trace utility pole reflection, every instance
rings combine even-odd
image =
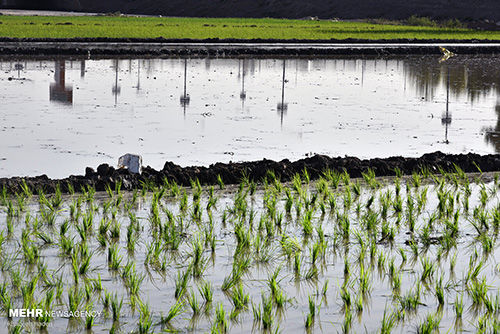
[[[183,93],[180,98],[180,103],[183,108],[184,116],[186,115],[186,107],[189,105],[190,101],[190,97],[188,93],[187,92],[187,59],[184,59],[184,89]]]
[[[286,103],[285,102],[285,92],[286,72],[286,61],[284,58],[283,63],[282,86],[281,93],[282,93],[281,100],[282,101],[277,104],[277,109],[280,114],[281,126],[283,125],[283,119],[284,113],[286,113],[288,108],[288,104]]]

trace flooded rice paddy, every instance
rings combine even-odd
[[[4,59],[0,61],[0,177],[46,174],[50,177],[65,177],[71,174],[83,174],[85,166],[95,167],[102,163],[116,164],[118,157],[128,152],[141,154],[145,164],[160,170],[166,160],[182,165],[207,165],[217,162],[258,160],[263,158],[296,160],[312,153],[339,156],[349,155],[362,158],[385,157],[394,155],[417,156],[438,150],[448,153],[476,152],[481,154],[500,152],[499,106],[500,60],[498,56],[459,56],[440,62],[439,56],[357,57],[342,57],[319,59],[212,58],[174,59]]]
[[[498,238],[500,224],[499,175],[467,175],[461,172],[432,175],[424,170],[409,177],[381,179],[368,172],[360,179],[350,179],[347,174],[328,170],[317,182],[310,181],[307,171],[296,175],[292,183],[282,183],[270,172],[260,185],[245,179],[238,186],[225,187],[222,180],[216,188],[201,187],[195,180],[187,189],[166,181],[163,187],[153,188],[148,185],[132,193],[122,193],[119,185],[100,194],[88,188],[84,193],[65,196],[34,194],[28,189],[16,195],[2,194],[0,204],[0,306],[3,312],[13,308],[42,309],[56,315],[34,319],[0,318],[2,327],[15,331],[44,328],[50,332],[130,332],[143,333],[169,331],[226,333],[271,332],[367,333],[496,332],[500,329],[500,272]],[[76,312],[88,311],[83,317]]]

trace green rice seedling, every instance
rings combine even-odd
[[[108,265],[111,270],[118,270],[120,267],[120,263],[121,265],[122,257],[119,255],[118,246],[115,244],[108,248]]]
[[[200,295],[203,297],[205,305],[206,304],[211,304],[213,300],[213,289],[211,283],[207,281],[208,282],[206,282],[198,288]]]
[[[327,170],[324,175],[330,182],[333,188],[336,189],[337,189],[339,185],[341,180],[342,180],[343,174],[340,173],[335,170]]]
[[[345,333],[349,333],[351,329],[352,323],[352,314],[349,308],[348,310],[346,310],[344,317],[344,321],[342,325],[342,332]]]
[[[485,280],[484,276],[482,280],[472,280],[467,286],[467,291],[471,299],[472,299],[473,305],[481,305],[486,298],[488,290],[488,287],[486,283],[486,278]]]
[[[370,292],[371,288],[371,276],[369,271],[365,271],[364,267],[360,265],[360,271],[358,281],[359,279],[359,285],[360,291],[361,293],[366,294]]]
[[[353,191],[356,198],[358,198],[361,194],[361,186],[358,180],[355,182],[351,184],[352,191]]]
[[[377,260],[377,265],[379,270],[382,271],[384,269],[385,265],[386,257],[382,249],[379,253]]]
[[[201,305],[200,305],[196,296],[196,295],[192,289],[191,288],[191,292],[188,294],[187,299],[188,302],[190,306],[194,316],[198,315],[201,309]]]
[[[222,190],[226,187],[225,186],[222,178],[220,174],[218,174],[217,177],[217,182],[219,186],[219,189]]]
[[[362,173],[362,176],[365,181],[369,186],[372,189],[374,189],[378,188],[379,184],[376,180],[376,176],[374,170],[370,168],[365,172]]]
[[[364,299],[363,294],[360,293],[357,298],[356,301],[356,310],[359,314],[360,313],[363,311],[364,307]]]
[[[418,309],[417,308],[420,304],[420,299],[421,287],[420,283],[417,283],[417,286],[414,292],[409,291],[406,295],[402,296],[399,296],[398,299],[402,310],[406,310],[410,311]]]
[[[352,303],[352,300],[350,292],[347,287],[343,286],[340,290],[340,295],[342,300],[344,304],[344,308],[347,309],[349,309]]]
[[[72,289],[68,290],[68,309],[73,315],[78,310],[83,300],[84,296],[83,297],[83,292],[75,286]]]
[[[91,330],[94,325],[95,321],[95,316],[93,312],[92,304],[88,304],[86,308],[87,314],[85,318],[85,329],[90,330]]]
[[[7,189],[5,185],[3,185],[0,194],[0,205],[5,206],[7,206],[7,201],[8,203],[9,196],[7,192]]]
[[[323,244],[318,241],[319,242],[315,242],[311,247],[310,254],[311,261],[313,265],[317,262],[316,261],[319,257],[324,255],[324,249]]]
[[[423,257],[421,260],[422,269],[421,280],[425,282],[433,277],[435,270],[434,263],[426,257]]]
[[[170,308],[166,316],[165,317],[161,316],[161,318],[160,323],[165,324],[170,324],[172,320],[180,315],[184,312],[185,308],[185,300],[181,299],[178,299],[176,303]]]
[[[441,319],[438,315],[434,314],[429,314],[426,318],[423,323],[418,326],[417,331],[418,334],[430,334],[435,332],[439,327],[441,320]]]
[[[131,296],[138,296],[140,291],[140,286],[143,280],[144,280],[144,276],[142,275],[137,274],[134,269],[134,272],[131,273],[128,278],[128,286],[129,292]]]
[[[382,321],[382,323],[380,331],[381,334],[390,334],[392,331],[395,325],[396,325],[397,317],[395,313],[388,314],[386,309],[388,308],[384,309],[384,313]]]
[[[399,291],[399,290],[401,286],[401,272],[396,272],[392,277],[392,287],[396,292]]]
[[[321,293],[323,298],[326,298],[327,293],[329,284],[329,280],[327,279],[324,283],[322,289],[322,293]]]
[[[343,198],[344,207],[344,211],[349,211],[352,205],[353,201],[351,191],[351,187],[349,186],[348,185],[345,189],[344,195]]]
[[[152,325],[153,325],[151,317],[151,313],[148,305],[144,303],[140,302],[139,305],[140,312],[139,316],[138,333],[141,334],[145,334],[150,333]]]
[[[101,276],[99,273],[97,278],[92,280],[93,286],[94,291],[98,291],[99,292],[103,291],[102,280],[101,281]]]
[[[303,172],[302,170],[302,175],[304,180],[306,184],[309,184],[310,182],[310,177],[308,172],[306,168],[304,166]]]
[[[111,224],[111,220],[110,222],[107,218],[103,217],[100,221],[98,229],[98,231],[101,236],[105,236],[107,233]]]
[[[465,282],[467,283],[472,280],[473,281],[477,280],[478,277],[484,266],[484,261],[482,260],[476,265],[474,265],[474,262],[472,258],[471,258],[469,262],[469,265],[468,270],[466,276]]]
[[[22,249],[23,253],[26,263],[31,264],[36,264],[38,261],[40,255],[39,254],[39,250],[37,246],[32,243],[34,242],[23,240],[22,241]]]
[[[187,285],[189,281],[191,269],[190,265],[184,272],[178,271],[177,276],[177,278],[175,282],[175,293],[174,295],[176,299],[183,297],[186,291]]]
[[[273,310],[273,305],[272,296],[267,296],[263,295],[261,296],[262,302],[262,312],[261,314],[262,326],[264,330],[268,330],[271,329],[274,321],[274,318],[272,310]]]
[[[400,196],[396,196],[392,203],[392,206],[395,213],[399,213],[403,211],[403,205],[402,198]]]
[[[487,295],[483,297],[483,305],[488,315],[492,314],[495,312],[496,312],[495,302],[491,296],[491,298]],[[498,294],[497,297],[498,299]]]
[[[121,309],[123,304],[123,296],[118,302],[118,297],[115,293],[111,301],[112,318],[114,322],[118,321],[120,316]]]
[[[350,273],[350,263],[348,258],[347,257],[344,261],[344,277],[348,277]]]
[[[13,303],[12,298],[9,292],[6,287],[6,282],[4,282],[1,287],[0,292],[0,299],[2,310],[6,313],[8,318],[11,319],[11,314],[10,316],[9,310],[13,308]]]
[[[229,276],[225,277],[222,284],[221,289],[223,291],[227,291],[229,290],[238,283],[239,283],[244,270],[243,266],[243,262],[236,262],[234,263],[233,264],[233,268]]]
[[[444,291],[443,287],[442,282],[443,277],[441,276],[439,280],[438,279],[435,285],[435,295],[438,301],[439,305],[444,305]]]
[[[419,173],[414,172],[411,178],[412,184],[415,188],[419,188],[421,184],[422,181],[421,176]]]
[[[297,278],[300,277],[301,270],[302,258],[299,252],[296,252],[294,256],[294,265],[293,270],[294,268],[294,273]]]
[[[217,329],[219,333],[226,333],[228,330],[229,326],[226,314],[226,312],[223,307],[222,303],[219,303],[216,309],[215,316],[215,320],[214,325]]]
[[[314,320],[313,316],[309,313],[308,313],[305,320],[305,327],[306,329],[310,329],[313,325],[314,324]]]
[[[485,208],[489,199],[489,197],[488,193],[486,189],[486,187],[482,186],[480,190],[480,199],[481,207],[484,208]]]
[[[243,289],[243,285],[240,283],[239,285],[232,290],[231,296],[231,300],[235,309],[237,310],[241,310],[246,309],[250,299],[249,294],[245,293]]]

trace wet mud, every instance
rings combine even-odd
[[[107,184],[113,188],[119,182],[122,190],[130,190],[142,188],[145,184],[150,185],[163,185],[166,179],[170,182],[175,181],[178,185],[189,186],[192,180],[197,180],[204,185],[217,185],[219,175],[225,184],[238,184],[244,177],[259,182],[273,174],[283,182],[290,181],[296,173],[302,173],[306,169],[311,179],[317,179],[328,169],[341,172],[345,171],[352,177],[360,177],[371,168],[377,176],[395,176],[397,169],[407,175],[425,168],[434,173],[439,173],[441,169],[448,172],[455,171],[457,166],[467,173],[500,171],[500,154],[483,155],[473,154],[446,154],[439,152],[425,154],[418,158],[392,157],[383,159],[379,158],[362,160],[354,157],[330,157],[322,155],[317,155],[292,162],[286,159],[281,161],[264,160],[248,162],[228,163],[218,163],[205,167],[198,166],[182,167],[171,162],[166,162],[162,170],[156,170],[150,167],[144,167],[141,174],[133,174],[125,169],[117,169],[107,164],[101,164],[95,169],[87,166],[85,175],[73,176],[62,179],[51,179],[44,175],[33,177],[17,177],[0,179],[0,189],[4,188],[11,193],[20,192],[25,183],[34,192],[41,190],[47,193],[53,193],[58,186],[64,194],[73,189],[77,191],[93,186],[97,191],[104,191]]]
[[[328,40],[309,40],[289,39],[285,40],[253,39],[249,40],[233,39],[205,39],[201,40],[183,39],[170,39],[158,38],[154,39],[102,38],[46,39],[32,39],[0,38],[0,55],[30,56],[51,55],[118,56],[136,55],[141,56],[231,56],[246,55],[267,56],[272,55],[295,56],[361,55],[412,55],[441,54],[438,45],[447,46],[450,50],[458,54],[495,54],[500,53],[500,42],[493,40],[416,40],[412,39],[376,40],[345,39],[341,40],[332,39]]]

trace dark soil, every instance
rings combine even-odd
[[[465,154],[454,155],[437,152],[427,154],[417,158],[391,157],[392,158],[363,160],[353,157],[340,157],[334,158],[322,155],[318,155],[293,162],[286,159],[278,162],[266,159],[259,161],[235,163],[218,163],[205,167],[196,166],[190,167],[182,167],[171,162],[166,162],[162,170],[156,170],[148,166],[144,168],[141,174],[132,174],[127,170],[114,168],[106,164],[99,165],[96,170],[87,166],[85,175],[77,176],[70,176],[64,179],[56,180],[50,179],[45,175],[34,177],[17,177],[0,179],[0,189],[4,187],[11,193],[20,192],[24,181],[34,192],[41,190],[47,193],[54,192],[58,184],[63,192],[68,192],[70,184],[77,191],[88,186],[93,186],[99,191],[104,191],[107,184],[113,187],[117,182],[121,182],[123,190],[129,190],[141,188],[146,184],[162,185],[166,179],[188,187],[192,180],[198,179],[203,185],[216,185],[219,174],[225,184],[238,184],[246,174],[250,180],[261,181],[271,172],[282,181],[290,181],[296,173],[302,173],[305,167],[312,180],[316,179],[327,169],[336,170],[340,172],[347,171],[351,177],[359,177],[369,169],[373,169],[377,176],[394,176],[396,167],[400,169],[403,174],[410,174],[423,168],[427,168],[434,173],[438,173],[440,168],[446,171],[454,171],[456,166],[469,173],[474,172],[491,172],[500,171],[500,154],[491,155]]]
[[[334,18],[371,18],[404,19],[413,15],[429,17],[442,20],[452,18],[463,20],[482,20],[487,19],[495,22],[500,21],[500,2],[496,0],[417,0],[413,1],[403,0],[361,0],[357,1],[347,0],[310,0],[306,1],[298,0],[105,0],[2,0],[0,4],[0,8],[44,9],[49,10],[72,10],[88,12],[110,13],[145,14],[171,16],[202,17],[257,17],[294,18],[317,17],[321,19]]]
[[[409,39],[387,40],[379,40],[375,41],[354,39],[336,40],[274,40],[258,39],[252,40],[218,39],[194,40],[187,39],[173,40],[160,38],[154,39],[117,39],[95,38],[55,39],[26,39],[0,38],[0,55],[57,56],[61,55],[90,56],[141,56],[151,57],[172,56],[213,56],[217,57],[246,55],[261,56],[319,56],[342,55],[410,55],[441,54],[439,48],[434,45],[420,45],[430,43],[446,45],[450,44],[463,43],[464,45],[449,47],[450,50],[458,54],[500,54],[500,41],[456,40],[413,40]],[[265,43],[287,43],[287,47],[265,47]],[[327,48],[315,45],[322,43],[330,43]],[[355,47],[358,44],[374,44],[372,46]],[[348,47],[338,47],[346,44],[357,44]],[[391,44],[404,44],[396,47]],[[233,45],[239,42],[243,45]],[[301,46],[297,44],[307,44]]]

